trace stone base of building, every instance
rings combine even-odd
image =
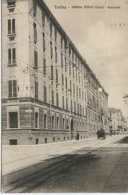
[[[2,133],[2,144],[5,145],[29,145],[44,144],[48,143],[59,142],[68,141],[73,139],[74,140],[82,140],[88,138],[86,137],[96,136],[91,134],[90,134],[86,132],[78,132],[73,135],[72,136],[70,132],[57,132],[45,131],[27,130],[4,130]]]
[[[42,144],[55,142],[66,141],[74,139],[80,140],[92,136],[96,135],[96,130],[87,125],[86,117],[72,113],[68,111],[51,106],[49,110],[49,105],[44,104],[34,103],[30,101],[26,102],[27,100],[18,99],[13,101],[11,100],[6,100],[2,106],[2,144],[17,145]]]

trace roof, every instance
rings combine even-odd
[[[63,36],[67,39],[68,39],[68,40],[70,44],[78,55],[81,60],[91,74],[97,82],[99,86],[103,89],[103,92],[106,93],[104,94],[108,96],[108,94],[105,90],[103,86],[102,86],[100,82],[97,78],[95,74],[93,72],[89,66],[86,62],[85,60],[80,53],[74,44],[71,40],[70,38],[66,33],[57,20],[52,13],[48,7],[44,2],[43,0],[38,0],[39,4],[44,8],[47,14],[52,20],[54,24],[58,27],[58,29]]]

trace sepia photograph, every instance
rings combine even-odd
[[[116,193],[128,193],[128,0],[1,0],[1,114],[1,192],[4,193]]]

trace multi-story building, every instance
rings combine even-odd
[[[43,1],[44,0],[2,0],[2,136],[3,144],[34,144],[68,140],[74,138],[83,139],[88,136],[96,134],[97,129],[103,126],[105,129],[107,122],[107,111],[108,95],[103,88],[100,83],[79,52],[76,47],[57,21]]]
[[[126,122],[126,127],[128,131],[128,94],[123,97],[123,98],[125,110],[125,114]]]
[[[109,126],[110,130],[114,131],[112,132],[116,134],[117,133],[123,133],[125,129],[126,124],[125,119],[123,115],[121,110],[119,109],[113,108],[109,108],[109,122],[110,120]]]

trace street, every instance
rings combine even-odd
[[[62,171],[55,174],[51,177],[32,190],[30,191],[34,193],[39,192],[37,193],[46,192],[128,192],[128,148],[126,144],[128,139],[124,140],[125,145],[124,145],[122,140],[114,145],[114,144],[109,147],[103,147],[93,151],[87,154],[85,149],[83,149],[77,152],[73,155],[72,162],[75,157],[75,163],[74,161],[72,165],[67,168],[62,170]],[[67,161],[65,160],[62,164],[62,166],[66,165]]]
[[[82,142],[72,142],[52,144],[45,145],[33,146],[33,148],[26,146],[21,147],[21,146],[8,149],[8,148],[4,151],[7,155],[3,156],[5,161],[5,157],[8,156],[4,170],[9,173],[3,176],[3,191],[6,192],[20,193],[21,192],[61,192],[128,192],[128,136],[123,135],[119,135],[115,136],[107,137],[105,140],[93,138],[88,139]],[[10,173],[8,167],[10,167],[12,171]],[[10,161],[12,156],[13,156],[13,161]],[[32,156],[29,155],[30,152]]]

